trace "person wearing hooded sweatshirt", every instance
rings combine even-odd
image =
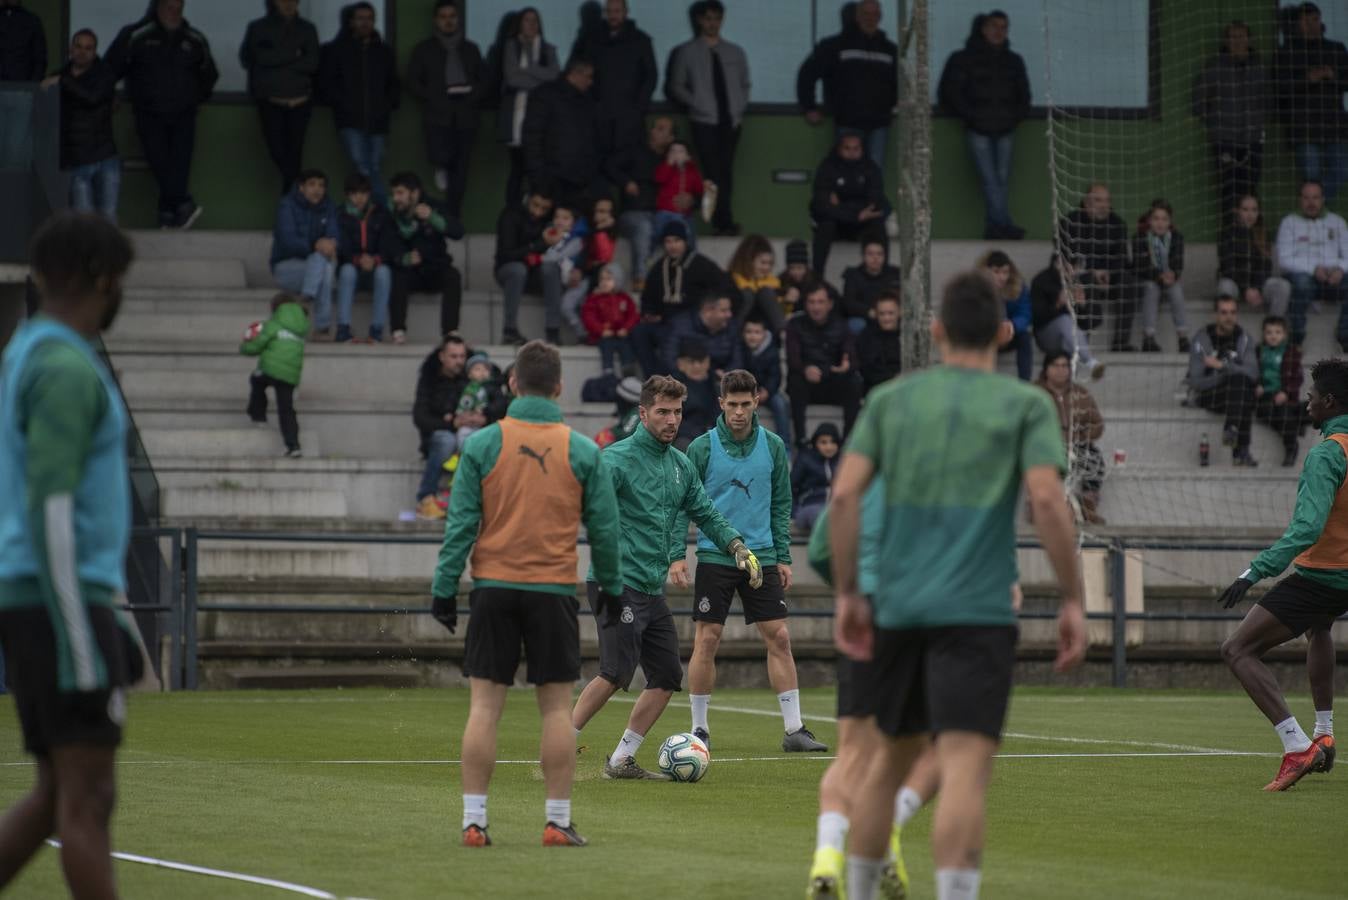
[[[794,501],[792,520],[796,527],[808,532],[827,503],[838,454],[842,444],[842,436],[836,424],[826,421],[817,427],[811,437],[808,445],[799,452],[791,473],[791,484]]]
[[[758,385],[757,395],[760,408],[767,407],[771,413],[774,431],[782,438],[788,448],[794,447],[791,429],[790,402],[782,391],[782,353],[777,335],[763,320],[750,317],[744,322],[742,328],[744,368],[753,375]]]
[[[670,371],[661,354],[669,324],[678,313],[695,308],[706,293],[732,289],[728,275],[706,256],[689,249],[687,230],[683,222],[674,221],[666,224],[660,236],[665,253],[649,269],[640,298],[642,320],[631,333],[635,352],[645,375],[664,374]]]
[[[116,80],[124,80],[133,107],[137,134],[150,169],[159,187],[158,221],[161,228],[190,228],[203,212],[188,190],[198,108],[211,96],[219,75],[205,35],[191,27],[183,15],[184,0],[152,0],[143,19],[122,29],[104,57]]]
[[[318,87],[321,101],[331,107],[341,143],[349,159],[356,169],[372,181],[375,202],[384,205],[388,197],[380,172],[390,127],[391,114],[400,104],[400,88],[394,54],[375,28],[376,12],[372,4],[362,0],[344,8],[342,28],[338,36],[321,49]]]
[[[299,0],[265,0],[266,15],[249,23],[239,51],[239,60],[249,77],[249,91],[258,109],[263,134],[270,155],[281,175],[282,193],[287,192],[302,168],[305,137],[312,112],[315,77],[318,71],[320,55],[318,34],[314,24],[298,16]]]
[[[1257,193],[1261,175],[1265,124],[1271,109],[1266,73],[1251,42],[1250,27],[1242,21],[1233,21],[1224,27],[1219,53],[1207,63],[1195,79],[1192,91],[1192,112],[1204,125],[1218,176],[1220,211],[1226,223],[1243,196]]]
[[[475,135],[478,115],[477,102],[482,92],[485,73],[479,47],[465,37],[458,0],[436,0],[433,35],[415,46],[408,66],[407,83],[409,91],[424,103],[423,122],[428,159],[434,168],[437,188],[445,192],[447,210],[455,219],[460,217],[467,183],[469,157]]]
[[[501,101],[497,116],[497,140],[509,147],[510,167],[506,190],[506,206],[514,206],[522,198],[524,175],[523,127],[531,96],[534,90],[557,79],[562,74],[556,47],[544,40],[541,16],[535,7],[527,7],[519,11],[512,34],[503,42],[501,56]]]
[[[357,287],[368,287],[372,292],[372,312],[368,338],[375,343],[382,341],[387,322],[392,285],[392,265],[399,252],[395,236],[396,229],[388,210],[372,202],[370,180],[356,171],[348,176],[345,183],[346,204],[338,212],[338,290],[336,342],[343,343],[353,340],[351,329],[351,312]]]
[[[327,194],[327,180],[323,171],[306,170],[301,172],[294,189],[280,200],[274,228],[270,264],[274,279],[282,289],[299,293],[314,302],[315,335],[327,336],[331,328],[333,291],[337,254],[338,220],[336,210]]]
[[[1344,109],[1343,96],[1348,89],[1348,52],[1343,43],[1327,39],[1319,8],[1312,2],[1301,3],[1292,28],[1274,62],[1274,80],[1279,91],[1279,107],[1286,134],[1292,145],[1301,179],[1321,182],[1326,202],[1332,202],[1338,191],[1348,180],[1348,111]]]
[[[659,79],[659,73],[650,36],[639,28],[629,14],[627,0],[605,0],[603,19],[578,35],[570,57],[590,60],[594,65],[595,92],[599,113],[599,148],[602,159],[641,144],[644,131],[644,119]]]
[[[294,390],[299,385],[303,367],[304,345],[310,326],[302,297],[284,290],[273,298],[271,316],[253,336],[247,337],[240,347],[240,354],[259,357],[257,367],[250,377],[250,397],[247,409],[250,420],[261,425],[266,425],[267,403],[266,389],[270,387],[275,392],[281,433],[286,447],[285,456],[295,458],[302,456],[298,424],[293,401]]]
[[[1010,20],[1004,11],[997,10],[975,16],[965,47],[950,56],[941,77],[938,92],[941,104],[964,123],[968,146],[982,185],[986,210],[985,239],[1021,239],[1025,231],[1013,223],[1009,207],[1009,183],[1014,130],[1029,112],[1031,94],[1023,57],[1011,50],[1007,35]]]
[[[854,132],[843,132],[831,152],[819,165],[814,176],[810,213],[814,228],[813,264],[815,276],[823,278],[832,244],[839,238],[860,241],[863,245],[876,240],[888,247],[884,221],[891,208],[885,191],[881,169],[875,162],[865,156],[861,134]]]

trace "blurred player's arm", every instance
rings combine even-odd
[[[1335,441],[1323,441],[1309,452],[1298,482],[1296,502],[1291,520],[1283,535],[1271,546],[1255,557],[1243,577],[1253,584],[1262,579],[1276,576],[1285,570],[1297,556],[1316,542],[1323,531],[1335,498],[1348,472],[1348,462],[1341,447]]]
[[[611,469],[606,458],[592,443],[573,432],[571,439],[571,456],[573,473],[584,487],[582,517],[591,551],[591,558],[596,581],[604,591],[612,595],[620,595],[624,589],[621,560],[621,521]]]
[[[793,496],[792,492],[790,464],[784,442],[771,441],[770,447],[773,464],[772,478],[771,525],[775,554],[778,565],[792,565],[790,528]],[[764,428],[761,438],[770,440],[767,430]]]
[[[853,659],[869,659],[872,651],[873,636],[870,607],[859,588],[858,567],[862,499],[875,473],[874,463],[867,453],[847,450],[833,480],[830,507],[829,545],[832,555],[833,583],[836,591],[834,634],[837,647]],[[862,444],[869,447],[863,437]],[[854,432],[854,439],[860,436]]]
[[[445,530],[432,587],[432,598],[451,599],[457,596],[459,584],[468,555],[477,538],[482,514],[481,480],[494,466],[500,451],[499,436],[494,443],[488,438],[472,441],[470,449],[462,450],[458,468],[455,475],[446,517]]]

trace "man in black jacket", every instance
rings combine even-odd
[[[1060,219],[1058,226],[1058,246],[1082,289],[1083,297],[1076,305],[1076,324],[1087,334],[1101,326],[1105,311],[1113,313],[1111,352],[1133,352],[1136,348],[1129,343],[1136,306],[1135,286],[1127,276],[1131,269],[1127,228],[1123,221],[1112,209],[1110,191],[1106,185],[1097,183],[1090,186],[1079,207]]]
[[[456,428],[475,423],[464,421],[457,411],[457,406],[468,380],[465,367],[469,351],[461,337],[451,334],[443,337],[437,350],[431,352],[420,366],[412,415],[414,423],[420,435],[420,450],[427,462],[416,494],[418,518],[443,519],[445,514],[435,501],[444,464],[457,450]],[[482,412],[463,415],[482,416]]]
[[[476,44],[465,37],[456,0],[436,0],[433,35],[416,46],[409,62],[407,84],[409,91],[424,102],[423,121],[428,160],[434,168],[437,188],[445,192],[447,209],[451,216],[460,217],[468,176],[468,164],[478,118],[477,102],[481,94],[484,74],[481,52]]]
[[[68,62],[58,73],[42,81],[44,89],[59,83],[61,92],[61,168],[70,173],[70,204],[72,209],[85,212],[96,211],[115,224],[121,173],[121,164],[113,137],[112,122],[115,82],[109,67],[97,55],[97,38],[91,30],[83,29],[72,37]]]
[[[498,218],[494,259],[496,280],[503,290],[504,321],[502,343],[522,345],[528,341],[518,330],[518,310],[525,292],[543,293],[542,277],[559,278],[560,268],[552,266],[541,267],[541,255],[562,236],[548,229],[553,203],[551,195],[535,187],[522,205],[507,205]],[[554,288],[560,296],[560,281]]]
[[[643,122],[659,77],[651,39],[628,15],[628,0],[605,0],[603,20],[593,28],[577,36],[571,57],[589,59],[594,65],[595,89],[599,110],[599,151],[602,157],[641,144]]]
[[[804,310],[793,315],[786,326],[786,347],[789,395],[792,408],[793,430],[798,440],[806,433],[807,406],[812,403],[839,404],[844,410],[844,432],[850,432],[859,410],[862,391],[854,368],[855,356],[853,339],[845,321],[834,313],[833,299],[827,286],[821,281],[808,283],[802,291]]]
[[[861,243],[861,265],[846,268],[843,273],[842,310],[855,334],[873,318],[874,303],[881,295],[890,294],[897,295],[901,290],[901,273],[899,267],[886,263],[887,246],[884,241],[872,238]]]
[[[986,207],[985,239],[1021,239],[1025,231],[1014,224],[1009,209],[1009,182],[1014,131],[1030,110],[1030,90],[1025,65],[1021,56],[1011,50],[1007,36],[1010,21],[1003,12],[976,15],[964,48],[950,55],[941,77],[938,95],[942,106],[965,124],[968,146],[982,185]]]
[[[836,129],[857,131],[862,134],[867,155],[878,166],[884,165],[889,127],[897,101],[898,48],[880,28],[881,4],[876,0],[863,0],[855,5],[854,19],[844,19],[842,32],[822,40],[799,69],[797,80],[797,100],[811,125],[822,122],[822,113],[816,98],[816,83],[823,81],[825,104],[833,116]]]
[[[858,370],[866,393],[876,386],[900,374],[902,358],[901,345],[901,299],[897,290],[880,292],[874,302],[874,318],[868,320],[865,327],[855,340]]]
[[[419,176],[404,171],[391,178],[390,210],[397,237],[401,240],[401,253],[394,259],[390,317],[394,343],[405,343],[407,306],[410,293],[420,291],[441,293],[440,330],[441,335],[458,331],[463,281],[446,246],[446,239],[458,240],[464,238],[464,227],[457,218],[444,212],[423,193]]]
[[[653,248],[656,213],[657,186],[654,177],[655,169],[663,160],[674,137],[673,121],[668,116],[659,116],[652,121],[646,142],[635,144],[622,151],[610,155],[605,162],[605,176],[620,192],[623,210],[618,220],[618,232],[629,241],[631,264],[629,270],[634,281],[641,281]]]
[[[816,277],[823,278],[832,243],[838,238],[853,239],[863,243],[878,241],[887,248],[884,220],[891,207],[885,194],[880,166],[864,155],[861,135],[855,132],[844,132],[839,138],[833,151],[820,164],[815,173],[810,211],[814,227],[813,264]]]
[[[134,110],[137,132],[147,161],[159,187],[159,226],[186,229],[195,223],[202,211],[188,190],[198,107],[210,97],[219,75],[205,36],[191,27],[184,17],[184,0],[157,0],[152,12],[139,22],[122,28],[105,57],[115,79],[123,79]]]
[[[525,166],[531,188],[547,190],[558,203],[585,208],[587,199],[595,188],[600,169],[600,134],[599,111],[591,90],[594,80],[594,66],[587,59],[577,57],[569,62],[562,78],[539,88],[531,95],[523,127]]]
[[[1326,202],[1331,203],[1340,187],[1348,180],[1348,112],[1344,109],[1343,96],[1348,89],[1348,52],[1343,43],[1326,39],[1320,10],[1313,2],[1301,3],[1293,29],[1274,61],[1274,79],[1278,83],[1280,112],[1288,135],[1295,151],[1297,166],[1302,180],[1319,181],[1322,185]]]
[[[269,153],[281,176],[282,195],[292,187],[303,165],[304,142],[313,107],[314,83],[320,64],[320,50],[317,30],[312,23],[298,15],[299,0],[266,0],[267,15],[249,23],[239,51],[240,64],[248,73],[249,92],[258,110],[263,134]]]
[[[376,14],[373,6],[363,0],[345,8],[343,28],[338,37],[322,48],[318,86],[322,102],[332,107],[334,120],[345,152],[356,169],[371,180],[376,202],[382,205],[387,202],[387,192],[380,173],[393,110],[399,106],[400,89],[393,51],[382,39],[375,27]]]
[[[661,235],[664,253],[650,269],[640,299],[642,319],[631,333],[632,344],[646,377],[657,374],[671,374],[662,357],[664,338],[671,319],[679,313],[693,309],[703,296],[714,292],[732,290],[727,274],[706,256],[689,250],[687,230],[683,222],[673,221],[666,225]]]

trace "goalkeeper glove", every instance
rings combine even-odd
[[[433,597],[432,614],[434,619],[446,627],[451,634],[455,634],[458,621],[455,597]]]
[[[1254,582],[1250,580],[1243,575],[1234,581],[1220,596],[1219,601],[1224,608],[1230,609],[1242,600],[1249,589],[1253,586]]]
[[[598,592],[595,604],[596,619],[602,617],[601,627],[610,627],[619,623],[622,607],[622,596],[607,592],[601,588]]]
[[[749,550],[742,540],[736,538],[727,549],[734,555],[737,568],[747,574],[749,578],[749,586],[755,590],[761,587],[763,582],[763,577],[761,564],[755,554]]]

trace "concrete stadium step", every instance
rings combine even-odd
[[[231,426],[214,414],[189,422],[183,417],[169,414],[161,422],[145,421],[140,416],[136,416],[142,439],[152,460],[159,457],[205,456],[280,457],[284,450],[277,427]],[[312,455],[319,455],[320,441],[314,434],[306,436],[302,433],[301,440],[308,443]],[[238,419],[245,418],[241,412]]]
[[[227,484],[184,486],[167,485],[161,480],[162,515],[173,517],[204,516],[208,517],[279,516],[324,518],[346,517],[348,510],[345,493],[334,489],[284,487],[248,488]]]
[[[1116,412],[1104,409],[1105,431],[1098,444],[1107,460],[1111,460],[1116,449],[1126,452],[1127,465],[1138,467],[1169,467],[1181,470],[1200,471],[1198,448],[1203,434],[1208,436],[1210,448],[1210,469],[1232,470],[1231,451],[1222,445],[1222,417],[1200,409],[1178,408],[1173,411],[1142,411]],[[1281,438],[1265,425],[1256,421],[1251,433],[1251,453],[1263,469],[1279,469],[1283,456]],[[1300,443],[1298,466],[1316,440],[1309,428]],[[1293,467],[1288,472],[1295,473],[1300,469]]]
[[[171,288],[243,288],[249,286],[243,260],[230,258],[192,258],[181,254],[170,258],[153,259],[141,258],[134,261],[125,279],[125,288],[132,289],[144,287]]]
[[[260,579],[304,577],[344,578],[371,578],[371,567],[367,549],[360,545],[336,544],[328,546],[290,543],[259,543],[244,545],[236,543],[204,542],[199,551],[198,573],[201,578],[237,578]],[[433,566],[423,571],[433,572]]]

